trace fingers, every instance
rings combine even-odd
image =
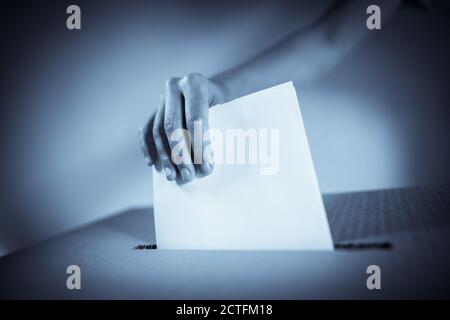
[[[171,150],[171,160],[177,167],[179,175],[180,174],[182,182],[187,182],[192,181],[195,177],[195,169],[191,159],[191,147],[190,138],[185,134],[184,125],[184,115],[182,94],[176,79],[170,79],[166,85],[166,87],[164,121],[164,127],[167,140]]]
[[[161,163],[161,166],[165,173],[168,180],[171,181],[175,180],[177,176],[177,172],[176,169],[172,163],[170,157],[170,151],[165,134],[164,123],[164,107],[161,106],[158,110],[156,114],[152,131],[153,138],[158,158]]]
[[[192,181],[197,173],[201,175],[209,175],[213,170],[214,166],[210,142],[206,134],[209,129],[209,107],[211,100],[211,82],[200,74],[190,74],[183,78],[172,78],[167,81],[165,91],[156,113],[144,128],[140,130],[141,142],[141,148],[148,165],[155,165],[158,169],[162,168],[170,181],[176,180],[183,183]]]
[[[145,126],[138,129],[138,132],[140,137],[141,149],[146,161],[147,165],[150,166],[156,163],[157,156],[155,145],[153,140],[152,131],[154,125],[155,115],[153,115]]]
[[[147,126],[143,127],[145,128],[140,127],[139,126],[138,131],[140,142],[141,150],[143,154],[145,159],[148,166],[150,166],[154,163],[153,162],[149,154],[149,152],[148,148],[146,144],[144,131],[145,131]]]
[[[209,119],[208,115],[209,111],[209,105],[208,88],[202,76],[197,74],[190,74],[181,80],[180,84],[185,100],[185,116],[186,126],[189,132],[191,139],[192,158],[196,169],[202,175],[209,175],[213,170],[213,161],[211,152],[211,148],[208,147],[209,141],[204,140],[204,135],[209,128]]]

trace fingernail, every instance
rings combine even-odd
[[[204,168],[206,172],[204,173],[209,174],[212,170],[212,164],[208,162],[205,162],[204,167]]]
[[[181,175],[183,179],[184,180],[185,180],[189,179],[191,175],[191,171],[187,168],[182,168],[181,171]]]
[[[212,166],[214,162],[213,154],[211,150],[210,152],[206,152],[204,158],[205,162]]]
[[[170,179],[172,175],[172,171],[170,167],[166,166],[164,168],[165,173],[167,178]]]

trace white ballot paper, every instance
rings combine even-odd
[[[154,208],[155,228],[158,249],[206,249],[229,250],[333,250],[333,244],[312,160],[294,86],[289,82],[248,95],[222,105],[213,106],[210,110],[210,126],[219,138],[210,137],[214,153],[215,167],[212,175],[202,178],[196,178],[193,182],[183,185],[167,181],[163,172],[153,171]],[[223,142],[219,144],[221,132]],[[222,144],[221,151],[216,147]]]

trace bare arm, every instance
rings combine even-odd
[[[192,151],[197,147],[195,142],[191,145],[194,123],[201,120],[203,131],[208,130],[208,113],[210,107],[265,88],[291,80],[296,80],[303,83],[313,80],[334,66],[370,32],[366,26],[366,8],[373,3],[368,0],[346,0],[337,2],[315,23],[310,28],[293,33],[251,59],[231,69],[209,78],[197,73],[193,73],[181,78],[172,78],[167,81],[165,91],[156,113],[151,116],[142,136],[143,151],[149,165],[154,165],[164,170],[168,180],[187,182],[192,181],[197,174],[208,175],[213,171],[212,157],[207,149],[208,143],[201,143],[201,163],[192,162]],[[188,129],[190,138],[184,137],[188,152],[183,152],[184,161],[175,161],[176,148],[180,141],[172,138],[178,129]],[[378,0],[377,4],[381,7],[383,22],[392,15],[400,4],[400,0]]]
[[[223,87],[223,102],[281,83],[291,80],[296,80],[302,83],[308,82],[320,76],[335,65],[365,37],[371,32],[366,26],[366,9],[374,1],[362,0],[348,0],[337,2],[314,24],[307,29],[293,33],[251,59],[231,69],[210,78]],[[382,0],[376,2],[381,7],[383,23],[396,11],[400,4],[401,0]]]

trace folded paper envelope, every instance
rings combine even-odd
[[[153,171],[154,211],[156,236],[158,249],[206,249],[229,250],[333,250],[333,244],[311,156],[294,86],[289,82],[210,108],[210,117],[211,141],[214,152],[215,167],[212,175],[202,178],[197,178],[191,183],[183,185],[167,181],[163,172]]]

